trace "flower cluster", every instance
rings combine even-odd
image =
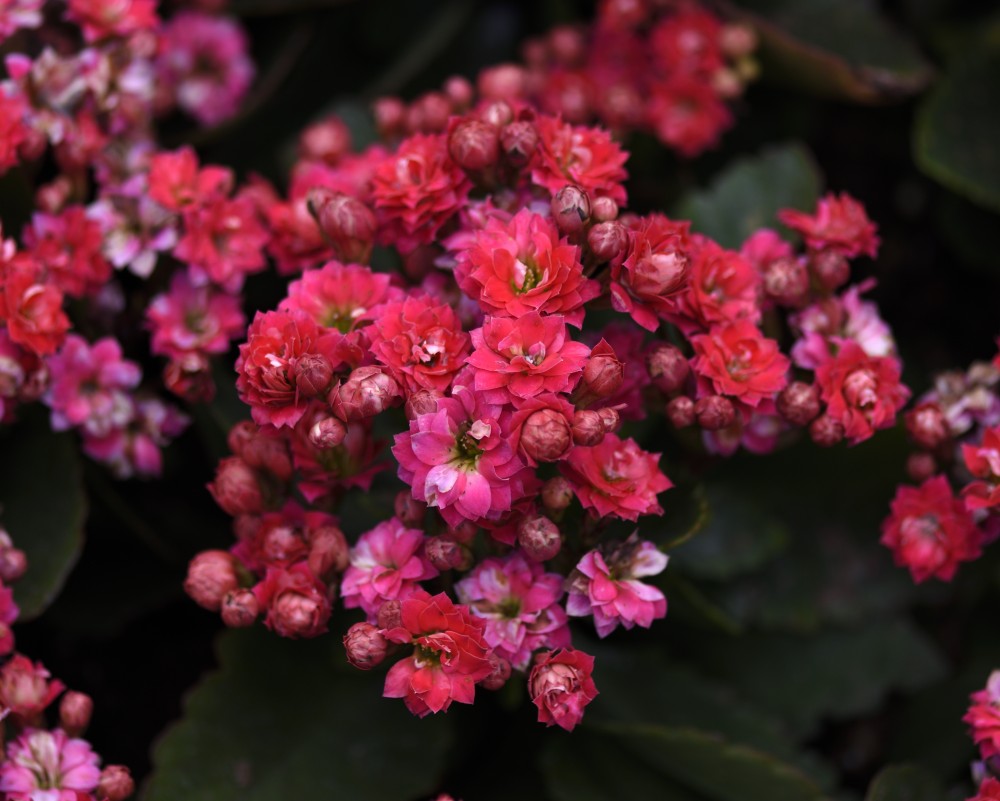
[[[102,771],[99,757],[81,736],[89,725],[93,707],[93,701],[84,693],[67,690],[62,682],[53,678],[43,665],[17,652],[11,627],[20,613],[8,585],[22,576],[28,567],[24,553],[15,547],[6,531],[0,528],[0,654],[5,660],[0,668],[0,716],[4,719],[3,750],[0,756],[0,792],[11,801],[34,801],[39,798],[66,801],[123,801],[134,791],[134,783],[127,767],[109,764]],[[46,722],[46,712],[59,697],[56,726],[49,728]]]

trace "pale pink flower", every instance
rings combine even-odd
[[[99,757],[85,740],[68,737],[60,728],[52,731],[27,729],[17,738],[7,744],[7,759],[0,767],[0,788],[11,801],[76,801],[78,792],[89,793],[95,790],[100,778]]]

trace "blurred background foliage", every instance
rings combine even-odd
[[[63,436],[32,436],[31,418],[4,437],[0,488],[8,529],[34,526],[45,538],[23,543],[33,567],[16,592],[27,617],[44,616],[20,627],[19,644],[72,686],[91,693],[98,704],[90,738],[108,761],[131,765],[149,801],[266,801],[300,795],[397,801],[447,791],[466,801],[632,799],[713,801],[962,799],[972,792],[967,767],[976,754],[960,720],[971,693],[999,663],[1000,559],[994,546],[950,583],[915,587],[877,541],[896,484],[903,480],[906,446],[902,432],[886,432],[856,448],[818,449],[806,441],[768,458],[742,454],[720,465],[693,456],[690,443],[662,429],[644,430],[679,487],[664,497],[665,518],[644,523],[643,533],[665,545],[682,540],[660,582],[671,602],[668,617],[649,632],[617,632],[600,644],[578,631],[579,646],[596,654],[599,696],[574,734],[540,728],[519,682],[437,719],[415,720],[380,694],[381,671],[366,676],[347,667],[337,635],[308,642],[285,642],[262,630],[219,633],[218,618],[197,608],[180,591],[187,560],[198,550],[229,545],[228,520],[206,493],[229,424],[244,413],[223,376],[220,397],[169,453],[163,481],[117,483],[94,464],[78,464]],[[642,135],[628,140],[631,204],[637,210],[666,209],[731,247],[786,205],[808,209],[822,191],[847,191],[864,202],[884,241],[879,261],[863,266],[879,283],[873,294],[896,333],[910,386],[920,395],[935,372],[995,354],[1000,242],[1000,15],[994,4],[940,0],[743,0],[716,4],[721,13],[753,22],[761,38],[761,76],[737,107],[737,122],[719,148],[693,161],[681,160]],[[593,4],[546,0],[531,4],[460,0],[230,0],[248,27],[260,73],[244,112],[219,128],[194,132],[179,121],[163,129],[167,144],[194,143],[206,158],[283,184],[301,127],[330,111],[343,115],[360,145],[374,137],[367,104],[383,93],[413,98],[455,73],[472,77],[484,66],[516,59],[523,39],[593,15]],[[358,531],[375,520],[398,484],[383,474],[371,495],[345,514],[345,529]],[[247,288],[252,305],[269,309],[278,293],[277,278],[258,275]],[[10,185],[4,191],[4,214],[19,196]],[[346,629],[348,615],[337,613],[330,631]]]

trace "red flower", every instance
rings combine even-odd
[[[6,322],[10,339],[39,355],[52,354],[63,341],[71,325],[62,308],[63,292],[56,286],[42,281],[40,265],[21,253],[6,262],[0,260],[0,321]]]
[[[22,96],[0,88],[0,175],[19,163],[18,149],[28,138],[30,130],[24,119],[29,107]]]
[[[915,581],[919,583],[932,576],[948,581],[953,577],[960,562],[976,559],[980,555],[983,536],[962,501],[955,497],[946,478],[940,475],[927,479],[919,488],[900,486],[891,504],[891,515],[883,522],[881,543],[893,550],[896,564],[908,567]]]
[[[963,489],[966,506],[971,510],[987,508],[1000,505],[1000,427],[995,427],[986,430],[980,445],[962,444],[962,453],[967,468],[974,477],[981,480],[972,482]]]
[[[889,356],[877,357],[869,356],[855,341],[847,341],[842,346],[836,356],[816,367],[816,378],[821,391],[822,400],[828,404],[827,414],[844,426],[845,435],[853,445],[871,437],[875,430],[890,427],[894,424],[897,412],[904,406],[910,395],[909,389],[900,382],[900,365],[897,359]]]
[[[465,605],[455,605],[444,592],[434,596],[420,589],[401,602],[400,625],[382,632],[386,639],[398,643],[412,643],[415,647],[415,654],[395,664],[387,674],[384,689],[384,697],[401,698],[412,713],[421,717],[448,709],[452,701],[469,704],[474,700],[475,684],[490,675],[492,668],[488,658],[489,650],[483,636],[485,622],[472,616]]]
[[[107,37],[123,37],[141,30],[154,29],[160,23],[156,13],[156,0],[69,0],[66,17],[80,25],[87,42],[94,42]]]
[[[9,711],[23,719],[29,719],[41,713],[65,689],[65,685],[57,680],[50,680],[50,675],[40,662],[33,664],[30,659],[20,654],[15,654],[0,670],[0,707],[5,711]]]
[[[1000,801],[1000,781],[994,778],[990,777],[985,779],[978,789],[977,794],[973,797],[966,801]]]
[[[558,725],[569,732],[582,720],[584,709],[599,693],[592,678],[594,657],[578,650],[567,648],[556,651],[544,652],[538,656],[528,680],[529,692],[539,711],[538,721],[549,726]]]
[[[791,209],[781,210],[778,215],[780,221],[803,235],[808,246],[814,250],[830,249],[848,258],[864,254],[874,258],[878,252],[879,242],[875,224],[869,220],[863,205],[844,192],[839,197],[830,193],[819,200],[815,216]]]
[[[176,151],[159,153],[151,157],[148,178],[150,197],[170,211],[179,212],[195,205],[207,203],[216,198],[222,198],[228,195],[233,185],[233,175],[229,169],[210,165],[200,170],[197,155],[189,146]]]
[[[102,253],[102,232],[100,224],[95,220],[87,219],[83,206],[70,206],[57,215],[38,213],[34,215],[30,226],[25,228],[23,237],[25,246],[46,270],[52,282],[69,295],[76,297],[97,293],[106,283],[110,277],[112,268]]]
[[[687,291],[672,299],[673,312],[668,317],[686,334],[709,329],[715,324],[747,319],[756,323],[760,318],[759,298],[760,276],[751,264],[738,253],[724,249],[714,242],[699,236],[693,238],[693,258]]]
[[[292,638],[312,638],[327,631],[327,622],[331,613],[331,606],[326,586],[316,578],[304,563],[298,563],[287,569],[268,567],[265,579],[252,589],[261,609],[268,609],[264,624],[280,636]]]
[[[757,407],[763,400],[771,399],[786,386],[790,360],[781,353],[777,342],[763,336],[755,324],[747,320],[741,320],[730,324],[715,327],[707,334],[690,337],[696,355],[692,362],[693,370],[702,377],[702,383],[711,385],[710,394],[728,395],[751,407]]]
[[[971,694],[972,703],[963,719],[970,727],[971,737],[978,747],[984,761],[1000,755],[1000,671],[993,671],[989,677],[985,688]]]
[[[623,166],[629,155],[612,139],[610,134],[600,128],[570,125],[554,117],[542,115],[536,119],[535,125],[540,140],[531,163],[531,178],[533,183],[544,188],[554,195],[567,184],[576,184],[592,197],[610,197],[621,205],[626,205],[627,195],[623,183],[629,176]]]
[[[708,80],[679,75],[668,80],[654,85],[647,109],[649,124],[660,140],[673,147],[682,155],[692,157],[717,144],[723,131],[732,124],[732,114]]]

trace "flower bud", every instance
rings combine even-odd
[[[533,123],[527,120],[512,122],[501,129],[500,139],[501,147],[506,158],[511,165],[518,168],[524,167],[529,162],[539,143],[539,136]]]
[[[549,518],[541,515],[532,515],[524,518],[517,527],[517,539],[520,546],[528,558],[538,562],[546,561],[556,556],[561,549],[562,541],[559,529]]]
[[[690,261],[686,253],[680,250],[670,249],[662,252],[653,252],[638,259],[634,267],[626,272],[628,286],[633,293],[647,297],[665,298],[680,292],[685,288],[690,270]]]
[[[12,547],[0,549],[0,579],[6,584],[14,583],[24,575],[28,567],[28,562],[26,554],[20,549]]]
[[[553,219],[561,233],[568,234],[574,234],[583,230],[590,218],[591,212],[591,206],[589,198],[586,192],[578,186],[570,184],[561,188],[553,197],[550,204]]]
[[[318,419],[309,430],[309,439],[313,446],[321,450],[326,450],[340,445],[346,436],[347,430],[343,422],[335,416]]]
[[[508,103],[502,100],[497,100],[486,105],[479,113],[480,119],[487,124],[498,129],[501,129],[513,120],[514,116],[513,110]]]
[[[404,123],[406,115],[406,107],[401,99],[393,97],[383,97],[375,100],[372,108],[376,129],[380,138],[385,140],[390,139],[402,133]]]
[[[914,482],[922,483],[933,476],[938,472],[938,467],[937,462],[933,455],[925,451],[921,451],[910,454],[907,459],[906,466],[907,473]]]
[[[487,690],[493,691],[501,689],[509,679],[512,671],[509,661],[491,651],[487,656],[491,669],[491,673],[480,681],[480,686]]]
[[[322,189],[314,189],[309,192],[308,205],[320,228],[341,260],[347,262],[367,263],[370,257],[377,228],[377,223],[373,212],[362,202],[345,194]]]
[[[352,144],[350,130],[342,120],[336,117],[329,117],[307,127],[300,136],[298,149],[300,158],[309,161],[320,161],[333,166],[341,159],[343,155],[350,152]]]
[[[592,216],[596,222],[600,223],[613,221],[617,218],[619,211],[618,205],[611,197],[603,196],[594,199],[592,202]]]
[[[720,98],[724,100],[731,100],[737,98],[742,94],[744,87],[744,82],[741,73],[737,70],[723,67],[713,72],[710,78],[711,87]]]
[[[234,558],[229,552],[218,550],[209,550],[197,554],[190,562],[184,586],[185,592],[197,603],[208,610],[218,612],[222,600],[227,593],[238,589],[238,583]]]
[[[333,377],[333,369],[327,358],[321,354],[307,353],[300,357],[294,364],[295,387],[300,394],[307,397],[321,397],[325,396]]]
[[[480,171],[495,164],[499,155],[499,139],[497,128],[486,123],[475,119],[466,119],[454,126],[449,135],[448,145],[451,158],[465,171]]]
[[[724,54],[732,59],[738,59],[749,55],[757,48],[757,34],[751,26],[743,23],[728,23],[722,27],[719,36],[719,45]]]
[[[569,506],[573,498],[572,486],[568,480],[561,476],[556,476],[546,481],[542,488],[541,495],[542,503],[547,510],[554,511],[562,511]]]
[[[472,555],[468,548],[448,536],[436,536],[427,538],[425,545],[425,555],[432,565],[440,571],[446,571],[451,569],[466,570],[471,566]]]
[[[527,74],[523,67],[515,64],[502,64],[486,69],[480,72],[477,83],[480,95],[486,100],[503,100],[507,101],[520,98],[524,95]]]
[[[239,455],[222,459],[217,466],[215,480],[208,485],[208,489],[217,503],[224,511],[233,516],[241,514],[257,514],[263,510],[263,502],[257,474]]]
[[[349,547],[342,531],[334,525],[323,525],[310,533],[310,551],[306,561],[311,572],[320,579],[325,579],[329,574],[343,572],[349,565]]]
[[[445,94],[451,103],[453,110],[458,111],[469,107],[474,99],[474,89],[472,85],[466,78],[459,76],[452,76],[446,80],[443,88]]]
[[[449,537],[460,543],[467,545],[473,539],[479,528],[477,524],[469,520],[465,520],[450,529],[448,533]]]
[[[620,421],[620,417],[618,412],[615,408],[609,407],[603,407],[597,410],[602,424],[606,432],[614,431],[618,426]]]
[[[598,411],[588,410],[579,410],[575,412],[572,427],[573,440],[576,445],[587,446],[593,446],[599,444],[604,438],[606,431]]]
[[[94,704],[91,698],[84,693],[73,691],[67,691],[62,697],[59,707],[59,714],[60,726],[72,737],[78,737],[86,730],[91,719]]]
[[[849,405],[861,409],[873,407],[878,401],[878,379],[872,370],[867,368],[860,368],[852,371],[844,379],[842,390],[843,394]]]
[[[215,384],[211,372],[211,365],[206,355],[190,353],[180,358],[171,359],[164,368],[162,376],[165,387],[172,393],[191,403],[206,403],[212,400],[215,394]]]
[[[672,399],[666,406],[665,412],[668,419],[674,428],[681,429],[689,426],[694,423],[696,418],[694,401],[689,397],[683,395]]]
[[[654,384],[666,394],[670,395],[681,389],[688,377],[690,372],[689,362],[680,349],[673,345],[666,343],[660,343],[654,347],[647,357],[647,364],[650,376]]]
[[[777,409],[780,415],[791,424],[798,426],[808,425],[819,414],[821,407],[819,391],[816,386],[799,381],[794,381],[786,386],[777,397]]]
[[[253,592],[247,589],[240,589],[226,594],[221,604],[221,615],[224,625],[231,628],[245,628],[253,625],[259,613],[259,604]]]
[[[818,284],[826,290],[832,292],[847,282],[850,276],[850,265],[844,256],[832,250],[824,250],[811,254],[810,259],[810,269]]]
[[[421,131],[429,133],[443,131],[446,127],[452,111],[449,99],[443,94],[439,92],[429,92],[417,99],[411,109],[416,115],[418,121],[416,125],[410,128],[411,133]]]
[[[383,603],[379,608],[377,612],[377,625],[380,630],[388,630],[402,626],[401,609],[401,602],[398,600],[390,600]]]
[[[928,450],[935,450],[950,439],[950,431],[947,420],[937,403],[928,402],[919,404],[904,416],[907,433],[919,447]]]
[[[240,455],[250,467],[273,475],[280,480],[285,481],[291,477],[293,467],[285,439],[258,429],[256,434],[243,445]]]
[[[269,618],[272,622],[272,628],[282,636],[294,638],[299,637],[312,637],[323,631],[329,612],[328,604],[324,604],[322,600],[312,595],[306,595],[289,589],[276,597],[270,611]]]
[[[572,26],[562,25],[550,31],[548,44],[554,58],[562,65],[573,66],[581,62],[586,54],[586,44],[580,30]]]
[[[573,444],[571,426],[564,415],[553,409],[541,409],[531,414],[524,423],[521,434],[520,445],[526,455],[537,462],[552,462],[562,458]]]
[[[779,305],[793,307],[801,306],[808,299],[809,285],[809,275],[805,265],[795,258],[788,257],[774,260],[767,264],[763,271],[763,287],[765,295]]]
[[[418,528],[422,527],[426,511],[426,504],[414,498],[410,489],[399,491],[394,502],[394,510],[396,515],[407,528]]]
[[[108,765],[101,771],[97,789],[96,796],[104,801],[123,801],[134,793],[135,785],[128,768],[122,765]]]
[[[843,438],[845,433],[843,425],[838,421],[829,415],[824,413],[818,417],[810,424],[809,431],[811,439],[818,445],[822,447],[830,447],[840,442]]]
[[[732,403],[728,398],[718,395],[710,395],[696,400],[694,407],[694,412],[700,427],[710,431],[720,430],[731,425],[735,419],[735,409]]]
[[[595,258],[602,262],[612,260],[624,252],[628,245],[628,231],[620,221],[612,220],[610,221],[600,222],[590,228],[587,235],[587,243]]]
[[[227,436],[227,444],[232,453],[242,456],[244,446],[254,438],[259,430],[256,424],[249,420],[244,420],[235,424],[230,430]]]
[[[411,420],[419,416],[432,413],[436,411],[438,402],[443,396],[439,391],[427,389],[422,389],[410,394],[405,403],[404,409],[407,418]]]
[[[605,398],[612,395],[620,389],[624,381],[624,365],[617,357],[612,347],[606,340],[602,339],[592,350],[583,372],[582,383],[588,392],[599,398]]]
[[[348,630],[343,640],[348,662],[353,666],[362,670],[370,670],[383,662],[386,656],[388,648],[388,642],[376,626],[366,622],[360,622],[352,625]]]
[[[398,383],[377,366],[357,367],[338,389],[330,394],[330,402],[333,412],[341,419],[349,422],[361,420],[375,416],[396,403],[403,397]]]

